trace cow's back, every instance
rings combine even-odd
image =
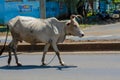
[[[17,37],[16,35],[17,39],[19,37],[19,39],[21,39],[27,42],[32,43],[45,42],[45,43],[49,42],[50,39],[54,36],[54,32],[53,31],[50,22],[49,24],[49,20],[38,19],[29,17],[25,17],[19,16],[18,18],[17,16],[17,21],[16,22],[12,28],[12,33],[14,33],[13,36],[15,34],[20,35]]]

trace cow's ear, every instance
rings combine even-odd
[[[75,15],[71,15],[70,18],[71,22],[74,23],[73,19],[77,16]]]
[[[69,26],[70,24],[70,22],[65,25]]]

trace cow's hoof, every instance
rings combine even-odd
[[[11,64],[6,65],[9,67],[10,65]]]
[[[17,66],[22,66],[22,64],[21,63],[17,63]]]
[[[65,66],[64,62],[59,63],[62,65],[60,66]]]
[[[46,66],[48,64],[42,63],[41,67],[42,66]]]
[[[67,66],[65,64],[61,64],[61,66]]]

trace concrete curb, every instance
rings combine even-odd
[[[67,51],[65,52],[76,51],[120,51],[120,42],[111,42],[113,43],[109,42],[85,42],[81,43],[82,42],[78,43],[68,43],[58,44],[58,47],[61,52]],[[25,51],[28,52],[35,51],[38,52],[36,51],[42,52],[44,48],[44,44],[31,45],[27,44],[22,44],[18,45],[18,51],[21,52]],[[51,48],[50,46],[49,51],[53,51],[52,46]],[[8,47],[7,45],[5,51],[8,51]],[[0,49],[2,49],[3,45],[0,45]]]

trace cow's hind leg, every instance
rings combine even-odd
[[[47,42],[46,45],[45,45],[43,54],[42,59],[42,65],[46,65],[45,62],[45,56],[50,46],[49,42],[48,44]]]
[[[53,41],[52,46],[55,51],[58,58],[61,65],[64,66],[64,63],[61,58],[60,55],[58,48],[56,44],[56,42],[55,44]]]
[[[9,53],[8,58],[8,67],[10,65],[12,57],[11,54],[12,50],[11,49],[11,45],[12,47],[11,42],[8,46],[9,50],[8,55]]]
[[[15,41],[14,44],[13,51],[16,62],[17,66],[22,66],[22,64],[18,62],[18,58],[16,53],[17,51],[17,47],[18,41]]]
[[[18,41],[13,41],[12,39],[12,41],[9,45],[9,49],[10,47],[9,52],[8,65],[10,64],[12,58],[11,55],[11,50],[14,54],[14,55],[16,62],[17,66],[23,66],[18,62],[18,58],[16,53],[17,51],[17,47]]]

